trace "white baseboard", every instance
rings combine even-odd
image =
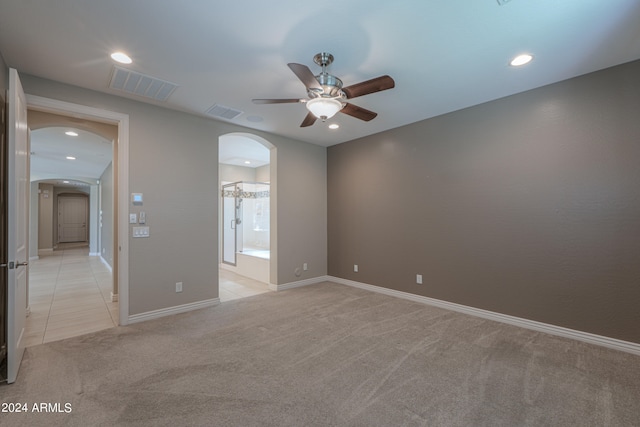
[[[100,259],[103,264],[108,268],[109,272],[113,273],[112,272],[112,268],[110,264],[106,261],[102,255],[100,255]]]
[[[38,255],[43,254],[41,255],[49,254],[53,254],[54,250],[53,248],[46,248],[44,249],[38,249]]]
[[[326,281],[330,281],[332,279],[328,276],[320,276],[316,277],[302,280],[279,285],[269,284],[269,289],[275,291],[281,291],[294,288],[315,284]]]
[[[132,324],[176,314],[183,313],[203,308],[211,307],[220,304],[220,298],[214,298],[208,300],[200,301],[192,303],[161,309],[128,316],[128,324]]]
[[[38,256],[31,256],[29,259],[29,261],[33,261],[38,260],[41,258]]]
[[[98,252],[91,252],[90,251],[89,256],[100,256],[102,255]]]
[[[110,295],[111,299],[111,302],[118,302],[118,294],[114,294],[112,291]]]
[[[325,280],[337,283],[409,300],[491,320],[545,333],[553,335],[572,339],[638,355],[640,355],[640,344],[630,342],[570,329],[558,326],[471,307],[409,293],[330,276]]]

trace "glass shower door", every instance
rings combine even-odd
[[[236,255],[238,248],[238,239],[242,237],[238,235],[238,226],[241,222],[242,214],[242,199],[240,198],[241,190],[239,183],[233,183],[222,186],[222,201],[223,205],[222,209],[223,223],[222,231],[223,253],[222,261],[227,264],[236,266]]]

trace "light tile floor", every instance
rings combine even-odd
[[[29,285],[30,314],[27,319],[25,334],[25,347],[60,340],[117,326],[118,322],[118,302],[111,302],[112,278],[111,273],[98,257],[89,256],[87,247],[76,247],[72,246],[43,255],[37,260],[30,261]],[[242,298],[269,292],[267,284],[245,277],[224,269],[219,269],[219,296],[221,302]]]
[[[59,340],[114,327],[118,325],[118,302],[111,302],[112,280],[111,273],[98,257],[88,256],[88,247],[69,247],[54,251],[30,262],[29,277],[29,299],[30,313],[26,320],[25,347]]]
[[[219,297],[221,302],[247,297],[264,293],[270,292],[266,283],[261,282],[242,276],[228,270],[220,268],[219,271]]]

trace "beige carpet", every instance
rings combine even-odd
[[[28,348],[17,384],[0,386],[0,401],[27,403],[30,412],[34,403],[59,403],[60,413],[0,413],[1,426],[458,426],[640,426],[640,357],[340,285],[327,283],[227,302],[216,307]]]

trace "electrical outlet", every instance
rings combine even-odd
[[[182,292],[183,288],[183,282],[176,282],[175,287],[175,292],[178,293]]]
[[[356,264],[354,264],[354,272],[358,272],[358,265]]]
[[[419,284],[423,284],[423,278],[421,274],[417,274],[416,277],[416,283]]]
[[[304,271],[308,271],[308,265],[307,263],[303,263],[303,269]]]

